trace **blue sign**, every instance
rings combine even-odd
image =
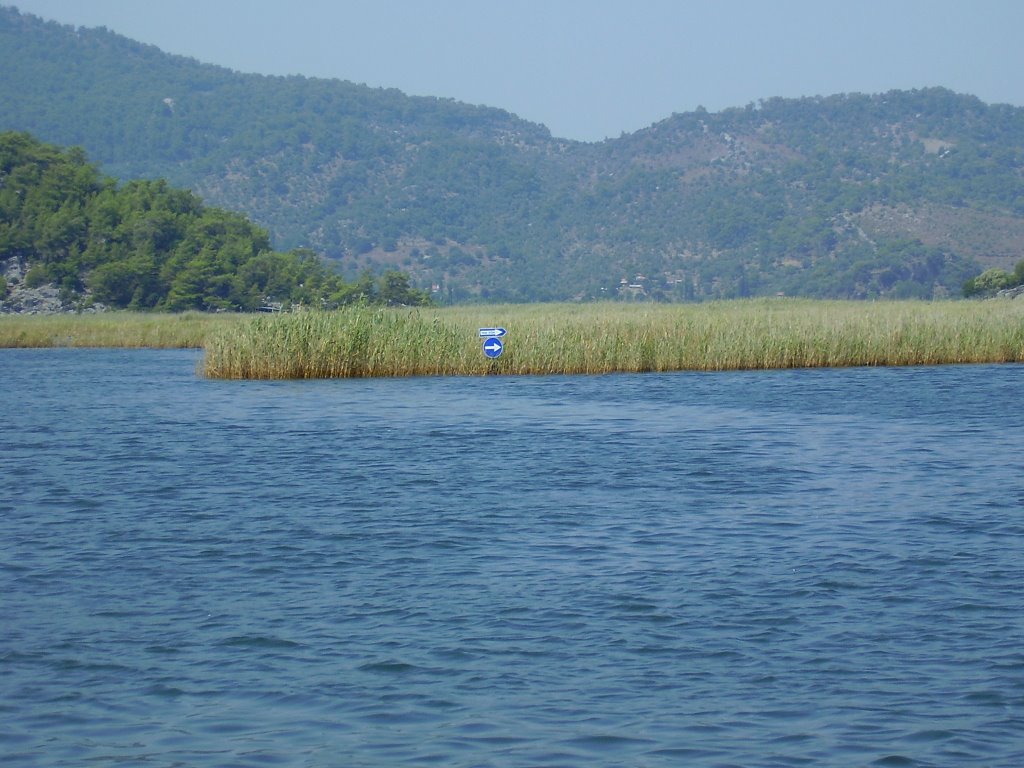
[[[503,342],[498,338],[488,338],[483,345],[483,351],[486,356],[493,359],[499,357],[503,351]]]
[[[479,328],[479,337],[501,337],[507,334],[507,330],[505,328],[497,327],[491,327],[487,328]]]

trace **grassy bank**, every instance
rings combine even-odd
[[[849,302],[789,300],[748,300],[695,305],[628,305],[622,304],[538,305],[404,309],[351,308],[337,312],[255,317],[213,330],[206,343],[205,375],[217,378],[306,378],[430,375],[539,374],[899,365],[1024,361],[1024,301],[951,302]],[[506,352],[495,361],[483,356],[478,329],[487,326],[507,327]]]
[[[0,315],[0,348],[92,347],[145,348],[199,348],[204,346],[211,332],[222,332],[228,328],[248,322],[249,316],[233,314],[215,314],[192,312],[177,314],[136,313],[128,312],[107,312],[98,314],[24,315]]]

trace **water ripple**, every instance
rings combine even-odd
[[[1024,517],[1024,416],[1012,406],[1022,366],[584,377],[298,382],[207,382],[194,377],[194,353],[58,350],[0,353],[6,396],[0,527],[0,751],[5,765],[140,763],[158,766],[286,765],[603,766],[747,765],[1016,766],[1024,764]]]

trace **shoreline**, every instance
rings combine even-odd
[[[216,329],[245,322],[251,316],[241,314],[188,312],[177,314],[108,310],[94,313],[11,314],[0,315],[0,348],[94,347],[99,348],[203,348],[209,335]]]

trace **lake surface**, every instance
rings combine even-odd
[[[991,366],[514,378],[438,378],[267,383],[207,381],[197,376],[195,351],[0,350],[0,475],[0,763],[6,766],[856,766],[1022,766],[1024,754],[1024,366]]]

